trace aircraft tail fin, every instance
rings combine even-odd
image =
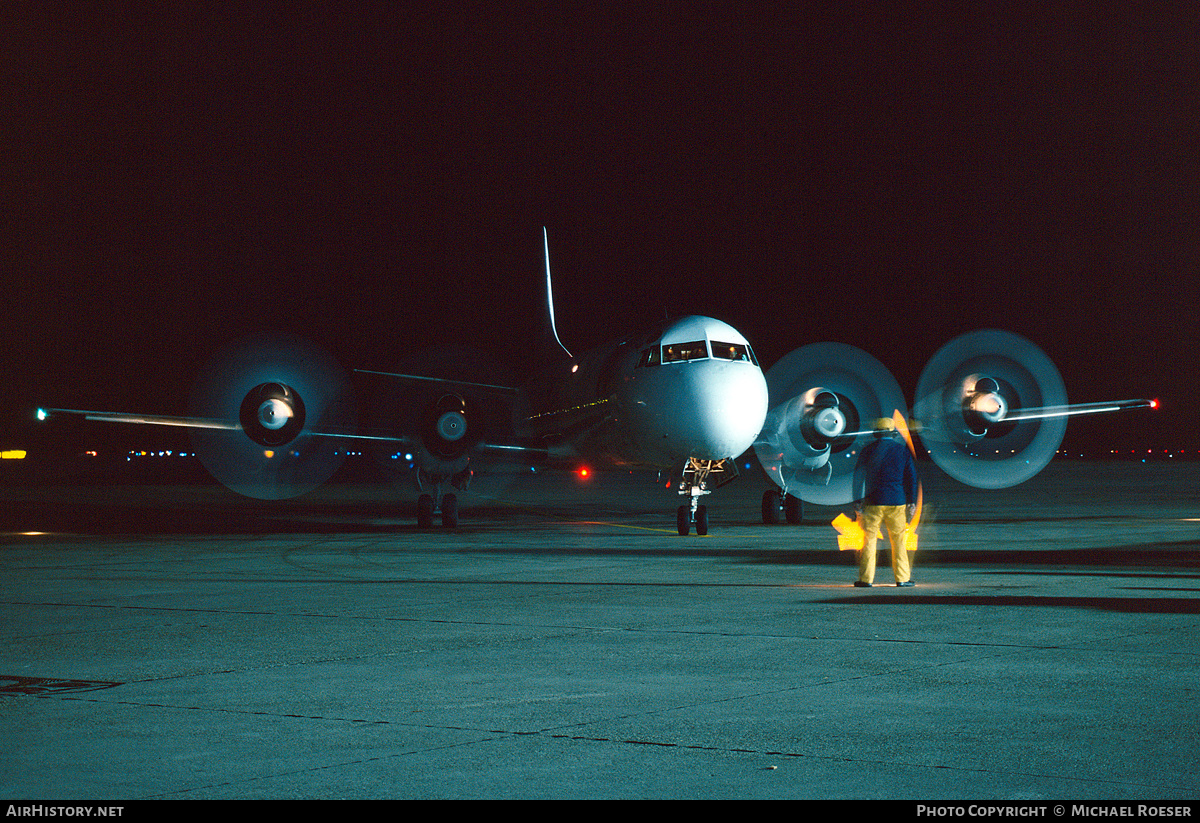
[[[555,341],[569,357],[574,357],[562,343],[558,335],[555,322],[554,305],[548,243],[548,232],[543,226],[544,246],[544,254],[546,278],[546,289],[549,326]]]

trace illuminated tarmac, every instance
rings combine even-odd
[[[682,538],[674,533],[674,496],[642,476],[530,477],[497,490],[483,477],[465,498],[460,528],[427,532],[375,503],[387,489],[336,483],[300,501],[261,505],[209,485],[0,487],[4,593],[0,598],[0,795],[12,798],[103,800],[234,798],[878,798],[938,800],[1193,800],[1200,796],[1197,662],[1200,648],[1200,464],[1064,462],[1015,489],[986,493],[940,478],[924,463],[926,508],[911,590],[894,588],[885,550],[874,589],[852,589],[852,555],[837,552],[832,510],[810,509],[802,526],[763,526],[757,509],[765,483],[751,473],[710,497],[712,535]]]

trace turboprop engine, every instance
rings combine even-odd
[[[440,511],[444,526],[457,524],[457,497],[452,490],[467,491],[475,474],[474,453],[483,441],[503,439],[511,414],[511,397],[515,394],[501,365],[490,355],[462,346],[441,346],[412,352],[395,363],[395,371],[357,370],[365,381],[362,436],[383,474],[399,485],[415,483],[420,493],[417,503],[417,524],[428,528]]]
[[[971,486],[996,489],[1016,485],[1034,476],[1052,459],[1065,434],[1067,416],[1072,413],[1061,377],[1053,363],[1037,346],[1023,337],[1001,330],[978,330],[953,339],[934,354],[923,371],[917,385],[913,416],[921,422],[921,440],[937,465],[949,475]]]
[[[911,420],[932,460],[947,474],[970,486],[993,489],[1017,485],[1035,475],[1050,461],[1063,440],[1067,416],[1155,407],[1154,401],[1140,399],[1068,405],[1061,377],[1049,358],[1028,339],[1001,330],[980,330],[955,338],[933,355],[919,378]],[[854,501],[855,457],[871,436],[871,422],[877,418],[892,418],[906,407],[895,378],[879,362],[861,350],[841,344],[825,343],[802,347],[785,356],[767,372],[770,412],[754,449],[768,475],[786,497],[834,507]],[[774,501],[764,495],[763,520],[775,523]]]
[[[198,419],[212,421],[212,425],[192,427],[192,438],[199,459],[215,478],[239,494],[262,499],[282,499],[306,493],[332,477],[345,456],[344,438],[352,435],[355,412],[347,375],[328,353],[308,341],[289,335],[261,334],[232,345],[213,359],[197,380],[192,395],[192,413]]]
[[[764,521],[773,522],[772,506],[778,503],[792,521],[798,518],[791,497],[820,505],[840,505],[851,501],[855,456],[870,435],[871,422],[881,417],[890,417],[905,405],[899,386],[885,366],[863,350],[840,343],[819,343],[799,348],[779,360],[766,374],[769,409],[765,426],[754,446],[761,465],[786,497],[778,501],[769,490],[763,501]]]
[[[414,462],[427,477],[452,479],[452,485],[465,489],[465,479],[469,474],[469,449],[478,439],[478,434],[470,424],[471,415],[467,401],[459,394],[447,393],[441,395],[424,409],[421,416],[420,431]]]

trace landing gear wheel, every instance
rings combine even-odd
[[[768,489],[763,493],[761,507],[763,524],[774,525],[779,523],[781,507],[780,502],[780,491],[773,489]]]
[[[701,505],[697,508],[695,516],[696,534],[700,536],[708,535],[708,518],[706,506]]]
[[[453,494],[446,494],[442,500],[442,523],[445,528],[455,528],[458,523],[458,514],[457,497]]]
[[[803,518],[803,501],[799,498],[789,494],[785,496],[784,503],[784,512],[787,523],[794,525],[801,523]]]
[[[793,525],[801,523],[803,518],[803,502],[801,498],[773,489],[769,489],[763,493],[761,508],[763,524],[774,525],[780,523],[781,518]]]
[[[434,504],[432,496],[424,494],[419,497],[417,504],[417,516],[418,528],[425,529],[431,528],[433,524]]]
[[[689,508],[684,505],[680,505],[677,510],[677,527],[679,536],[687,536],[690,532],[691,520]]]

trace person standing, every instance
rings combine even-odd
[[[858,578],[853,585],[860,587],[873,586],[876,563],[876,545],[881,525],[887,530],[891,546],[891,561],[897,587],[910,587],[916,584],[911,578],[911,562],[906,546],[909,523],[915,515],[918,490],[918,478],[914,459],[904,439],[898,434],[893,419],[883,418],[875,422],[875,439],[862,450],[855,472],[856,511],[864,533],[864,543],[858,555]]]

